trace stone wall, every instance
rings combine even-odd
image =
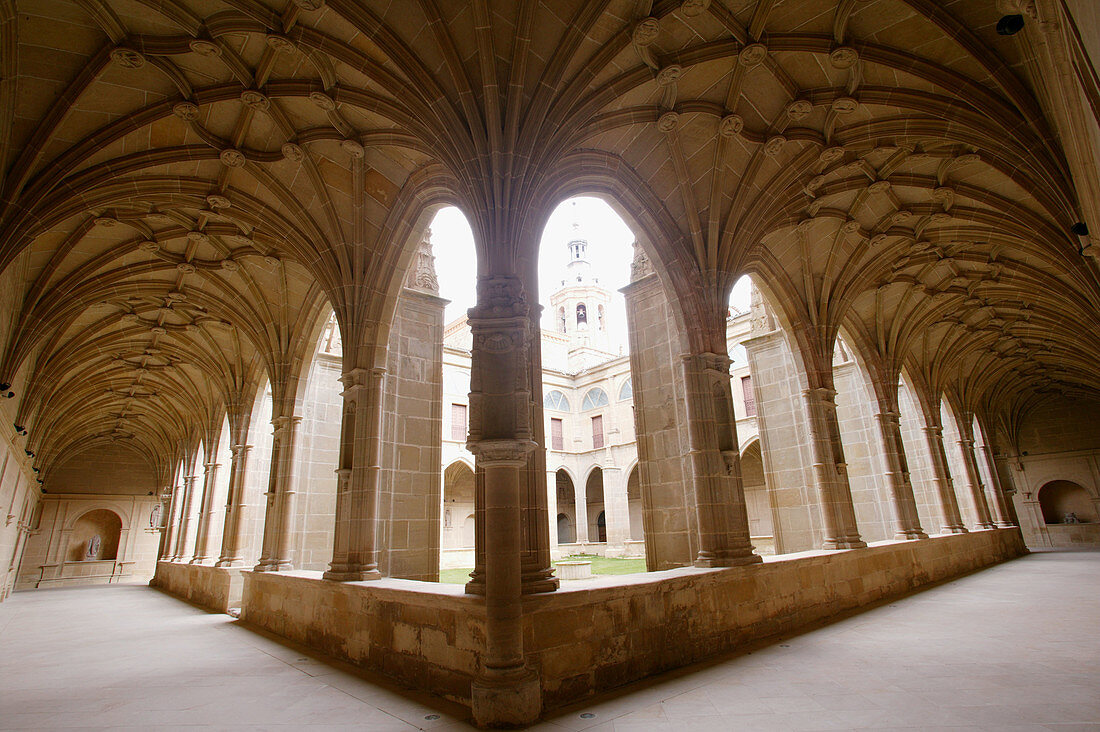
[[[396,579],[359,583],[337,583],[320,579],[320,573],[298,571],[274,573],[245,572],[241,620],[317,650],[384,674],[409,685],[428,690],[446,698],[470,704],[470,688],[485,641],[485,610],[482,598],[464,594],[462,585],[443,585]]]
[[[647,566],[652,571],[693,564],[697,550],[691,472],[685,457],[688,453],[683,376],[679,357],[678,328],[658,275],[651,274],[625,287],[631,370],[633,381],[635,432],[639,438],[637,442],[639,482],[643,503],[643,519]]]
[[[779,634],[791,632],[880,600],[901,596],[930,583],[942,581],[1027,553],[1018,529],[999,529],[906,542],[886,542],[863,549],[774,557],[761,564],[722,570],[679,568],[656,573],[589,579],[553,593],[528,596],[524,601],[524,647],[528,664],[540,673],[546,710],[595,693]],[[242,619],[249,624],[462,703],[470,704],[470,685],[479,668],[485,640],[485,608],[480,598],[463,594],[461,587],[391,579],[346,583],[323,581],[316,572],[257,573],[246,571]]]
[[[150,585],[187,600],[192,603],[217,612],[226,612],[231,608],[240,607],[243,591],[242,568],[224,568],[176,562],[159,561],[153,578]]]
[[[383,414],[383,444],[379,502],[379,569],[385,576],[430,581],[438,579],[440,540],[443,386],[442,352],[444,300],[434,295],[405,288],[400,295],[390,334]]]
[[[525,605],[525,646],[529,663],[540,672],[545,709],[563,705],[583,696],[693,662],[774,635],[787,633],[884,599],[901,596],[930,583],[948,579],[1027,553],[1018,529],[1002,529],[936,537],[923,541],[886,542],[864,549],[769,558],[766,563],[725,570],[678,569],[656,575],[639,575],[617,580],[629,582],[590,589],[564,589],[550,595],[528,599]]]
[[[758,413],[757,419],[766,482],[772,498],[775,544],[777,553],[806,551],[820,547],[824,539],[819,497],[811,470],[812,460],[807,417],[797,365],[783,332],[776,330],[743,342],[749,356]]]

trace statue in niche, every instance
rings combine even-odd
[[[1063,524],[1079,524],[1080,520],[1075,512],[1069,512],[1064,515],[1063,520]]]
[[[434,256],[431,243],[431,228],[425,232],[424,237],[418,246],[411,269],[408,285],[413,288],[423,290],[435,294],[439,293],[439,286],[434,264]]]
[[[85,556],[85,560],[97,560],[103,543],[99,535],[93,535],[88,541]]]
[[[151,511],[149,521],[149,528],[156,529],[154,528],[159,528],[161,511],[161,504],[156,504]]]

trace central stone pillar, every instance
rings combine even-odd
[[[891,490],[896,512],[898,524],[895,539],[908,540],[929,538],[920,525],[915,498],[902,439],[899,412],[890,408],[875,415],[882,437],[887,468],[886,475]]]
[[[295,454],[297,433],[302,417],[297,415],[276,417],[272,421],[274,426],[271,463],[263,536],[263,552],[254,570],[259,572],[282,571],[292,569],[292,563],[290,558],[292,526],[295,504],[294,476]]]
[[[181,486],[171,486],[170,499],[164,525],[164,532],[159,560],[171,561],[174,555],[175,545],[178,529],[178,522],[183,490]]]
[[[922,429],[926,436],[933,469],[933,482],[940,500],[943,517],[942,533],[967,533],[961,515],[948,465],[948,461],[942,435],[942,426],[931,419],[930,415],[925,413],[926,424]]]
[[[191,554],[190,528],[192,517],[195,488],[197,475],[184,476],[183,491],[183,498],[181,504],[181,512],[176,547],[172,560],[177,562],[186,560]]]
[[[231,447],[230,480],[228,490],[221,553],[215,567],[234,567],[243,565],[243,548],[241,538],[244,514],[246,509],[245,496],[245,481],[249,454],[253,445],[239,444]]]
[[[604,506],[606,522],[606,540],[608,547],[617,547],[624,548],[626,543],[630,538],[629,508],[625,474],[621,467],[613,465],[605,465],[602,469],[602,474],[604,490]]]
[[[974,440],[968,436],[969,430],[963,432],[963,437],[958,440],[958,445],[962,453],[967,485],[974,507],[977,518],[977,528],[986,529],[996,528],[991,519],[989,508],[986,502],[984,490],[981,481],[974,450]]]
[[[1013,517],[1007,496],[1003,488],[997,466],[990,447],[983,443],[979,448],[987,467],[992,484],[988,491],[994,499],[992,503],[996,513],[996,525],[1000,528],[1011,528],[1017,525]]]
[[[845,549],[865,547],[866,543],[859,536],[843,452],[836,409],[836,391],[824,386],[803,391],[809,419],[815,483],[821,500],[825,534],[823,549]]]
[[[468,312],[472,334],[469,450],[475,455],[481,482],[479,493],[483,508],[479,515],[480,552],[483,556],[483,584],[486,608],[486,645],[481,668],[472,685],[472,709],[475,721],[482,726],[522,726],[536,721],[541,709],[541,690],[538,675],[524,664],[522,619],[524,531],[523,506],[527,498],[529,456],[536,448],[531,422],[531,381],[529,365],[531,322],[521,279],[509,276],[491,276],[478,278],[478,304]]]
[[[744,496],[729,371],[731,360],[724,354],[705,353],[681,356],[685,390],[690,463],[693,484],[699,547],[694,563],[697,567],[725,567],[761,562],[761,557],[753,553]]]
[[[385,369],[352,368],[342,375],[344,405],[339,460],[333,560],[324,575],[325,579],[337,581],[356,581],[381,579],[378,567],[376,540],[376,520],[381,471],[382,404]]]
[[[191,561],[192,564],[201,564],[213,558],[209,554],[209,541],[214,510],[214,498],[216,477],[220,464],[215,462],[206,462],[204,466],[204,476],[198,528],[194,555]]]

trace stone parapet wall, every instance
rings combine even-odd
[[[921,541],[885,542],[864,549],[779,556],[760,564],[722,570],[681,569],[620,579],[630,583],[590,588],[571,586],[552,595],[528,599],[525,609],[525,647],[529,663],[540,672],[544,709],[560,706],[584,696],[706,658],[770,636],[791,632],[881,600],[901,596],[928,584],[952,578],[1027,553],[1020,532],[1016,528],[940,536]]]
[[[159,561],[153,578],[150,585],[205,608],[220,612],[226,612],[231,608],[241,606],[243,590],[242,568],[228,568],[163,561]]]
[[[343,583],[323,580],[319,572],[246,573],[241,620],[322,652],[384,674],[414,687],[469,705],[472,683],[485,642],[485,609],[481,598],[464,594],[462,586],[394,579]]]
[[[939,536],[916,542],[884,542],[865,549],[777,556],[761,564],[722,570],[682,568],[640,575],[583,579],[557,592],[527,597],[524,602],[524,643],[528,664],[540,673],[545,709],[773,636],[826,620],[874,602],[903,595],[928,584],[952,578],[1021,555],[1027,551],[1016,528]],[[460,587],[391,579],[358,583],[325,582],[317,572],[259,573],[246,571],[242,620],[281,636],[468,705],[471,683],[478,671],[485,640],[485,609],[480,598],[464,595]]]

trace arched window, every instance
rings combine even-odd
[[[624,401],[632,399],[633,395],[632,388],[632,378],[627,378],[622,384],[619,391],[619,400]]]
[[[585,411],[608,405],[609,401],[608,394],[602,389],[597,387],[588,391],[585,396],[582,403],[582,411]]]
[[[598,305],[598,328],[601,332],[605,329],[605,310],[603,305]]]
[[[567,332],[567,319],[566,312],[564,307],[559,307],[558,314],[558,330],[563,333]]]
[[[568,412],[571,408],[565,395],[561,391],[553,390],[546,394],[544,401],[544,408],[559,411]]]
[[[585,303],[579,303],[576,308],[576,316],[578,327],[587,324],[587,311]]]

